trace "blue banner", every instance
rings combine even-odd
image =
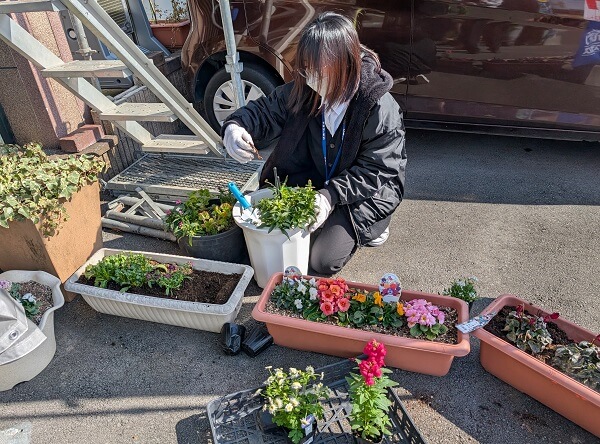
[[[591,64],[600,64],[600,22],[593,21],[589,21],[586,29],[583,34],[581,42],[572,64],[575,67]]]

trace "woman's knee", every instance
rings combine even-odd
[[[326,275],[332,275],[338,273],[348,261],[352,254],[352,250],[345,251],[341,251],[330,245],[320,245],[316,242],[313,246],[310,257],[310,265],[313,270],[319,274]]]

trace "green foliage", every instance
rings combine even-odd
[[[416,338],[424,337],[429,340],[435,340],[438,336],[447,333],[448,329],[445,325],[438,323],[431,326],[416,324],[410,328],[410,335]]]
[[[31,319],[39,313],[41,302],[37,301],[35,297],[30,293],[24,294],[23,296],[20,285],[17,283],[12,283],[8,291],[11,296],[23,306],[26,316]]]
[[[600,348],[592,343],[585,341],[580,342],[558,347],[555,351],[555,355],[552,361],[553,365],[569,376],[595,390],[600,390]]]
[[[304,229],[316,220],[315,200],[316,192],[310,181],[305,187],[288,187],[285,182],[278,187],[273,187],[273,197],[260,200],[256,205],[259,212],[261,223],[258,228],[269,228],[269,232],[277,228],[287,235],[287,230],[298,228]]]
[[[460,299],[468,303],[477,300],[478,298],[477,292],[475,288],[475,285],[478,281],[476,277],[469,277],[455,280],[452,282],[450,288],[444,289],[442,294]]]
[[[316,282],[314,278],[309,280],[302,278],[293,278],[284,277],[281,283],[276,286],[271,296],[271,301],[273,301],[277,307],[296,312],[302,313],[314,306],[318,307],[318,300],[317,295]]]
[[[391,373],[389,369],[381,367],[382,376],[374,378],[374,385],[367,385],[360,374],[352,373],[345,378],[349,386],[349,391],[352,407],[350,415],[350,422],[352,429],[359,433],[365,439],[377,439],[382,435],[391,435],[390,427],[392,424],[388,414],[389,409],[392,404],[387,397],[387,390],[391,387],[397,386],[398,384],[385,375]]]
[[[83,187],[97,180],[97,174],[103,170],[104,164],[100,159],[84,155],[51,160],[42,150],[39,144],[31,143],[21,147],[14,145],[0,145],[0,211],[0,227],[8,228],[12,220],[30,220],[37,225],[41,220],[41,231],[44,236],[51,237],[59,230],[60,223],[69,219],[63,204]]]
[[[546,321],[543,317],[531,315],[526,313],[522,305],[520,305],[506,317],[506,323],[503,331],[509,332],[506,335],[507,339],[515,344],[520,350],[529,351],[533,354],[539,354],[549,346],[552,342],[552,338],[547,329]]]
[[[298,443],[304,437],[302,426],[310,415],[319,420],[323,417],[323,408],[319,401],[329,396],[330,392],[328,388],[321,383],[313,384],[319,376],[323,380],[323,374],[319,375],[315,374],[313,367],[308,366],[305,371],[290,368],[288,373],[279,368],[272,371],[272,367],[267,367],[270,373],[266,386],[261,392],[266,401],[263,409],[272,414],[274,423],[289,430],[288,436],[293,443]]]
[[[155,285],[164,289],[167,296],[171,294],[173,290],[179,289],[192,272],[192,267],[190,263],[182,265],[157,263],[140,254],[126,254],[122,253],[105,257],[96,264],[90,265],[86,268],[84,276],[89,279],[94,279],[94,285],[105,289],[111,281],[121,287],[119,291],[124,292],[131,288],[140,288],[147,286],[151,288]]]
[[[165,220],[166,229],[170,230],[179,239],[184,237],[188,237],[189,244],[192,245],[192,236],[198,236],[213,235],[224,232],[230,229],[234,224],[232,213],[233,205],[235,201],[234,197],[228,192],[221,192],[218,196],[221,204],[210,204],[209,201],[214,198],[207,189],[201,189],[192,192],[186,202],[175,207],[167,216]]]

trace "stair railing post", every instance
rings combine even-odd
[[[239,54],[236,49],[236,45],[230,6],[229,0],[219,0],[223,28],[227,52],[225,70],[230,73],[233,85],[234,97],[237,109],[238,108],[245,106],[244,88],[242,82],[240,74],[243,70],[243,65],[239,60]]]

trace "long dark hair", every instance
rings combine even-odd
[[[329,107],[348,101],[353,97],[359,85],[363,54],[367,54],[375,60],[378,72],[381,68],[379,60],[375,53],[360,43],[357,33],[352,23],[347,17],[331,12],[321,14],[303,29],[296,52],[294,77],[295,83],[290,95],[288,105],[293,114],[298,114],[307,102],[311,115],[316,114],[320,106],[320,96],[311,89],[306,83],[306,79],[302,74],[309,72],[316,73],[318,77],[318,86],[320,89],[323,79],[322,73],[328,71],[328,90],[324,98]]]

